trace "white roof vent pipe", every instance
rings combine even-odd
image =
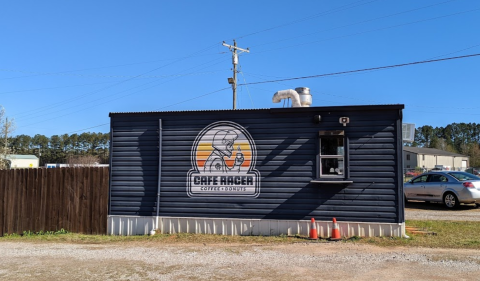
[[[282,90],[275,93],[272,99],[273,103],[278,103],[282,100],[290,98],[292,101],[292,107],[308,107],[311,105],[312,101],[312,97],[310,93],[310,89],[306,87],[298,87],[300,88],[295,88],[295,90],[290,89],[286,90]]]

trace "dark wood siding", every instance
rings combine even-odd
[[[403,205],[401,193],[399,165],[398,152],[401,134],[401,110],[403,106],[381,106],[351,107],[344,109],[340,107],[326,108],[220,111],[137,113],[111,113],[112,129],[110,215],[156,215],[156,196],[158,183],[159,119],[162,119],[162,139],[160,216],[236,218],[289,219],[309,219],[330,220],[334,217],[343,221],[385,222],[394,223],[403,222]],[[260,193],[258,197],[187,197],[187,172],[192,169],[191,156],[192,146],[199,132],[207,126],[216,121],[231,121],[243,126],[252,136],[257,149],[256,168],[261,174]],[[319,130],[345,130],[348,151],[346,162],[349,178],[353,183],[348,185],[311,183],[317,176],[317,150]],[[344,127],[338,121],[341,116],[350,117],[350,123]],[[314,115],[322,115],[321,122],[317,124],[313,122]]]

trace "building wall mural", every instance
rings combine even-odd
[[[257,197],[260,192],[260,173],[255,169],[256,157],[256,149],[255,144],[251,136],[246,129],[237,123],[226,121],[221,121],[210,124],[199,133],[194,142],[191,152],[192,169],[188,172],[187,179],[187,193],[189,197],[202,196],[250,196]]]

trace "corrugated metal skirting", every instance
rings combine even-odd
[[[251,219],[230,219],[200,218],[158,217],[158,231],[165,234],[186,233],[206,234],[235,235],[273,236],[282,234],[308,236],[311,226],[311,222],[304,220],[299,221],[281,220]],[[403,237],[405,233],[405,223],[347,222],[338,222],[341,237],[350,237],[354,236],[369,237],[377,237],[381,236],[396,237]],[[151,230],[156,229],[157,216],[123,216],[111,215],[108,219],[108,234],[113,235],[148,235]],[[316,225],[318,236],[322,238],[327,238],[331,236],[333,224],[331,221],[316,221]]]

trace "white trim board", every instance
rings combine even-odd
[[[312,223],[308,220],[278,220],[256,219],[214,218],[172,217],[138,216],[124,216],[110,215],[108,219],[107,234],[112,235],[148,235],[152,230],[156,230],[160,233],[167,234],[185,233],[206,234],[233,235],[249,235],[260,236],[293,235],[308,236]],[[405,237],[405,223],[386,223],[364,222],[349,222],[337,221],[341,237],[350,237],[354,236],[367,237],[377,237],[381,236],[396,237]],[[333,224],[332,221],[316,221],[316,227],[319,238],[327,238],[331,236]],[[158,228],[156,224],[158,218]]]

